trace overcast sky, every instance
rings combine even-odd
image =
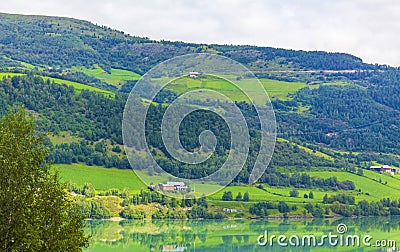
[[[88,0],[84,1],[72,0],[15,0],[7,1],[0,6],[0,12],[49,15],[73,17],[87,20],[123,31],[132,35],[144,36],[153,39],[177,40],[189,42],[231,44],[246,44],[294,49],[311,50],[319,50],[350,53],[360,57],[366,62],[400,66],[400,1],[394,0],[304,0],[300,1],[290,0],[186,0]]]

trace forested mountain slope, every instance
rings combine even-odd
[[[104,26],[100,27],[89,22],[69,18],[0,14],[0,54],[16,60],[30,63],[36,66],[44,66],[68,68],[74,66],[84,66],[89,67],[96,63],[109,72],[111,67],[126,69],[142,74],[148,70],[157,63],[175,56],[188,53],[203,52],[217,53],[234,59],[256,70],[273,68],[310,69],[330,69],[335,70],[358,69],[375,69],[379,67],[363,63],[361,59],[351,55],[342,53],[310,52],[251,46],[209,45],[179,42],[155,41],[145,38],[131,36]],[[13,61],[1,59],[0,65],[15,65]]]
[[[273,171],[283,182],[288,178],[276,171],[304,172],[312,170],[325,170],[343,168],[355,171],[356,167],[367,167],[374,162],[400,166],[400,134],[399,115],[400,73],[398,69],[385,66],[365,64],[357,57],[341,53],[309,52],[250,46],[209,45],[178,42],[158,41],[128,35],[110,28],[97,26],[89,22],[67,18],[0,14],[0,69],[4,72],[19,72],[18,76],[0,75],[0,116],[13,106],[22,105],[36,118],[42,131],[50,132],[48,145],[51,149],[50,158],[56,163],[81,163],[108,167],[129,168],[129,164],[123,152],[121,129],[122,115],[128,92],[138,79],[131,73],[142,74],[158,63],[171,57],[188,53],[201,52],[217,53],[234,59],[256,71],[265,85],[273,85],[278,91],[285,88],[291,91],[274,98],[272,102],[276,114],[279,139],[269,170],[262,179],[269,182]],[[157,160],[166,165],[172,173],[181,165],[171,160],[162,145],[156,125],[166,108],[152,103],[151,110],[154,114],[150,117],[149,142]],[[246,116],[254,141],[251,147],[247,167],[238,177],[237,181],[246,181],[257,151],[259,136],[258,120],[253,107],[243,102],[237,104]],[[187,126],[192,131],[183,131],[182,136],[189,150],[198,147],[198,141],[190,140],[193,133],[212,125],[217,125],[221,130],[224,126],[217,119],[210,116],[187,117]],[[223,143],[216,156],[204,167],[204,171],[209,172],[226,159],[227,143]],[[55,85],[54,78],[59,84],[71,80],[90,85],[78,92],[73,85]],[[168,103],[179,94],[170,88],[158,103]],[[276,79],[285,79],[289,82],[271,81],[267,71],[284,69]],[[183,168],[186,178],[199,176],[197,166]],[[304,69],[319,70],[355,70],[348,72],[326,72],[300,73],[295,71]],[[116,96],[106,96],[100,92],[90,91],[91,85],[114,92]],[[109,79],[119,74],[124,83],[113,84],[114,80]],[[220,139],[226,139],[225,131],[220,130]],[[297,81],[294,89],[287,88],[293,81]],[[206,120],[204,124],[196,122],[200,118]],[[50,72],[49,68],[59,70]]]

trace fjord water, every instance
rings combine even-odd
[[[317,238],[330,233],[338,235],[337,228],[338,224],[344,224],[348,227],[345,235],[357,235],[361,237],[368,235],[372,236],[371,244],[376,240],[395,240],[397,245],[400,246],[400,217],[370,217],[364,218],[318,219],[296,220],[230,220],[212,221],[206,220],[178,221],[138,220],[130,221],[126,220],[120,221],[95,220],[86,222],[86,232],[92,235],[90,248],[84,251],[136,251],[216,251],[220,252],[229,251],[331,251],[399,251],[386,248],[368,247],[363,246],[357,247],[350,246],[336,247],[329,246],[312,248],[308,247],[281,247],[276,244],[276,238],[272,249],[269,245],[263,246],[257,245],[257,238],[267,230],[269,235],[284,235],[288,237],[295,235],[300,237],[304,235],[315,235]]]

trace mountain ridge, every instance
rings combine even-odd
[[[132,36],[123,32],[104,26],[100,26],[88,21],[73,18],[36,15],[25,15],[0,13],[0,43],[1,55],[40,66],[60,67],[67,68],[74,65],[87,66],[98,64],[107,71],[111,68],[121,68],[143,74],[156,64],[172,57],[189,53],[203,52],[216,53],[226,56],[238,61],[253,70],[279,70],[286,69],[309,70],[331,70],[380,69],[384,66],[363,63],[362,59],[347,53],[337,53],[318,51],[308,51],[246,45],[223,45],[160,40],[158,41],[143,37]]]

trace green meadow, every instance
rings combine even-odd
[[[353,181],[355,185],[357,190],[361,188],[361,194],[356,197],[356,201],[364,199],[371,201],[376,201],[380,199],[389,197],[392,199],[396,199],[400,198],[400,192],[399,179],[385,174],[380,174],[374,171],[364,170],[364,176],[361,176],[354,174],[346,172],[311,172],[307,173],[312,177],[317,176],[321,178],[326,178],[334,176],[340,181],[347,180]]]
[[[119,86],[123,85],[126,81],[131,80],[137,80],[141,78],[142,77],[138,74],[130,71],[119,69],[111,68],[111,70],[109,74],[98,65],[96,63],[92,68],[78,67],[74,67],[73,66],[72,71],[77,72],[82,72],[88,75],[96,78],[104,82],[115,86]]]
[[[32,70],[33,68],[34,70],[35,66],[29,63],[17,60],[4,56],[2,57],[5,59],[10,60],[21,64],[23,68]],[[36,67],[37,69],[41,70],[45,69],[42,67]]]
[[[55,167],[60,173],[62,181],[70,183],[74,183],[82,187],[85,183],[89,183],[93,184],[94,188],[99,191],[105,191],[114,188],[123,190],[122,189],[126,188],[133,192],[137,192],[142,189],[146,189],[147,187],[141,180],[140,178],[144,179],[146,181],[150,181],[154,184],[162,183],[169,180],[167,177],[151,176],[143,172],[134,171],[130,169],[124,170],[112,168],[108,168],[75,164],[68,165],[66,164],[56,164]],[[207,184],[201,184],[191,185],[195,191],[195,195],[200,197],[204,193],[210,193],[218,190],[219,186]],[[139,178],[136,173],[141,177]]]
[[[216,201],[221,201],[222,196],[224,191],[231,191],[234,199],[239,192],[243,195],[245,192],[249,192],[250,198],[250,202],[270,201],[275,202],[284,201],[289,204],[322,203],[323,198],[325,194],[329,195],[335,195],[339,193],[343,193],[354,196],[356,201],[365,200],[371,201],[376,200],[380,197],[369,196],[355,191],[327,191],[320,189],[314,188],[300,189],[296,189],[299,193],[299,197],[290,197],[290,192],[294,188],[282,187],[271,187],[263,184],[264,189],[260,189],[254,186],[230,186],[221,191],[209,197]],[[304,194],[308,194],[312,191],[314,195],[313,199],[308,198],[304,198]]]
[[[75,165],[70,165],[58,164],[54,167],[60,172],[60,177],[62,181],[76,184],[82,186],[86,183],[91,183],[96,190],[103,191],[113,188],[123,190],[121,189],[128,188],[132,192],[138,192],[142,189],[147,187],[138,179],[135,173],[131,170],[120,170],[113,168],[106,168],[93,166]]]
[[[313,155],[324,158],[330,160],[334,161],[334,158],[326,154],[319,151],[315,151],[311,149],[301,145],[291,142],[292,146],[296,146],[310,154]],[[278,143],[279,142],[283,142],[287,143],[291,141],[281,138],[277,138]]]
[[[239,80],[236,80],[242,89],[241,90],[229,81],[233,81],[233,79],[224,79],[211,76],[201,76],[198,78],[183,77],[172,81],[166,88],[171,89],[181,94],[190,91],[201,89],[209,89],[214,90],[223,94],[235,101],[249,101],[248,95],[254,98],[253,101],[258,104],[263,104],[267,101],[264,93],[254,88],[254,85],[257,79],[248,79],[244,78]],[[297,82],[289,82],[267,79],[258,79],[267,93],[270,99],[278,99],[285,100],[290,99],[289,95],[294,93],[301,88],[307,87],[307,83]],[[209,94],[203,98],[218,98],[218,96],[212,97],[214,96]]]
[[[355,183],[356,190],[352,191],[327,191],[318,188],[308,189],[297,189],[299,193],[299,197],[290,197],[289,192],[294,188],[282,187],[271,187],[267,185],[263,185],[264,190],[252,185],[229,186],[208,197],[212,201],[217,202],[221,201],[222,196],[225,191],[231,191],[234,199],[239,192],[243,195],[247,191],[250,196],[250,202],[267,201],[284,201],[290,203],[321,203],[325,194],[332,195],[343,193],[354,196],[357,202],[362,200],[375,201],[389,196],[394,199],[400,198],[400,193],[399,178],[377,173],[372,171],[364,170],[365,177],[343,171],[335,172],[309,172],[311,177],[327,178],[335,176],[339,181],[350,180]],[[66,182],[70,182],[82,186],[86,183],[91,183],[98,191],[104,191],[112,188],[121,189],[128,188],[131,192],[136,192],[146,188],[144,184],[132,170],[120,170],[112,168],[108,168],[80,165],[55,165],[56,169],[60,171],[61,179]],[[166,181],[168,179],[155,176],[150,176],[144,172],[138,175],[148,181],[152,180],[154,184]],[[211,185],[196,184],[194,187],[196,191],[211,192],[218,188]],[[308,194],[311,190],[314,195],[314,199],[304,198],[304,194]],[[234,203],[230,201],[228,205]]]
[[[21,76],[25,74],[19,73],[11,73],[5,72],[7,73],[1,73],[0,71],[0,79],[11,77],[17,76]]]
[[[281,81],[266,79],[260,79],[260,80],[271,99],[278,99],[285,100],[289,99],[288,94],[293,94],[300,89],[307,87],[307,84],[302,82],[289,82]]]
[[[75,88],[77,94],[79,94],[82,90],[86,90],[101,93],[105,95],[106,97],[113,98],[116,96],[113,92],[94,87],[84,84],[72,81],[65,80],[51,77],[43,76],[39,76],[45,81],[50,80],[50,82],[53,82],[60,85],[64,84],[68,86],[71,86]],[[22,76],[26,74],[19,73],[3,72],[4,73],[0,73],[0,79],[17,76]]]
[[[77,94],[79,94],[82,90],[86,90],[100,93],[104,94],[106,97],[113,98],[115,97],[115,94],[113,92],[94,87],[84,84],[76,82],[65,80],[49,77],[42,77],[45,81],[50,80],[50,81],[55,83],[56,84],[60,84],[60,85],[64,84],[68,86],[71,86],[75,88]]]
[[[71,132],[63,131],[57,135],[53,134],[49,134],[48,136],[52,144],[56,145],[66,143],[70,144],[68,143],[78,142],[83,139],[72,135]]]

